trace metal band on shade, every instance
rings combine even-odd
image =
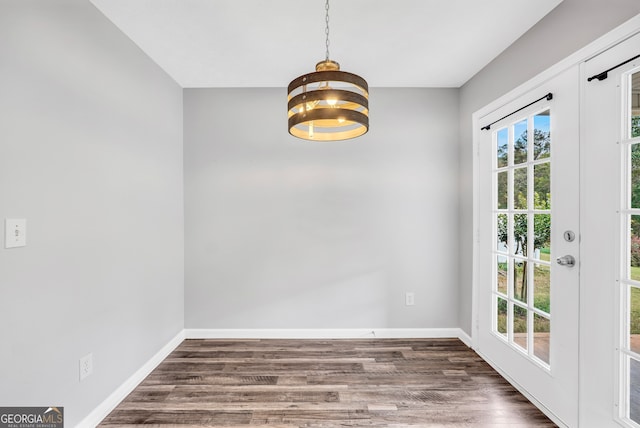
[[[339,100],[345,102],[342,106],[342,110],[351,106],[355,109],[358,105],[363,107],[366,110],[368,110],[368,99],[362,95],[354,92],[343,90],[328,90],[323,89],[300,93],[288,101],[288,108],[290,112],[295,108],[305,103],[330,99]]]
[[[368,131],[369,123],[368,117],[364,114],[358,111],[350,110],[345,110],[341,112],[341,118],[342,122],[338,122],[333,112],[327,109],[317,109],[306,113],[293,115],[289,119],[289,130],[290,134],[296,137],[316,141],[337,141],[354,138],[363,135]],[[310,137],[308,131],[304,129],[296,128],[296,125],[310,123],[315,123],[313,136]],[[323,132],[322,128],[336,130],[332,132]]]
[[[306,84],[316,83],[326,81],[338,81],[352,84],[361,88],[368,94],[368,85],[365,79],[355,74],[342,71],[318,71],[303,75],[293,80],[288,87],[288,93],[290,93],[297,88]]]

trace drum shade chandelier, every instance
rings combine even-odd
[[[329,0],[326,0],[325,9],[326,59],[316,64],[316,71],[296,78],[288,85],[288,122],[289,134],[302,139],[316,141],[339,141],[357,137],[366,133],[369,127],[368,90],[368,84],[362,77],[348,72],[341,71],[338,63],[329,59]]]

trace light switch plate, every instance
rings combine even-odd
[[[11,219],[7,218],[5,221],[5,248],[9,248],[22,247],[26,245],[26,219]]]
[[[411,306],[415,305],[415,294],[412,292],[406,292],[405,295],[405,305],[407,306]]]

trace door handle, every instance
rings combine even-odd
[[[558,257],[556,260],[557,264],[564,266],[571,267],[575,266],[575,258],[571,255],[564,255],[566,256]]]

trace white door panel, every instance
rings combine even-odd
[[[630,134],[632,76],[640,72],[640,59],[632,61],[608,72],[606,80],[593,79],[588,83],[586,77],[596,75],[640,54],[640,34],[591,59],[583,65],[583,86],[582,171],[582,220],[583,224],[581,306],[581,406],[580,418],[581,426],[590,427],[616,426],[615,420],[623,426],[640,427],[640,350],[633,346],[630,340],[640,336],[640,278],[635,268],[640,268],[640,260],[630,260],[630,243],[640,232],[640,207],[640,203],[632,201],[633,186],[640,192],[640,183],[632,184],[632,149],[640,159],[640,138],[633,138]],[[637,159],[633,163],[640,174],[640,163]]]
[[[479,191],[478,312],[478,352],[545,407],[555,420],[567,426],[576,427],[578,419],[578,387],[579,267],[556,264],[556,258],[570,254],[579,264],[579,70],[576,66],[502,108],[483,118],[481,124],[487,124],[516,110],[549,92],[553,94],[553,100],[543,99],[482,131],[479,150]],[[550,153],[544,154],[544,135],[547,129],[550,133]],[[564,231],[573,231],[577,237],[571,243],[564,238]],[[506,153],[504,157],[504,141],[508,141]],[[545,229],[550,221],[550,235]],[[550,166],[550,188],[547,178]]]

